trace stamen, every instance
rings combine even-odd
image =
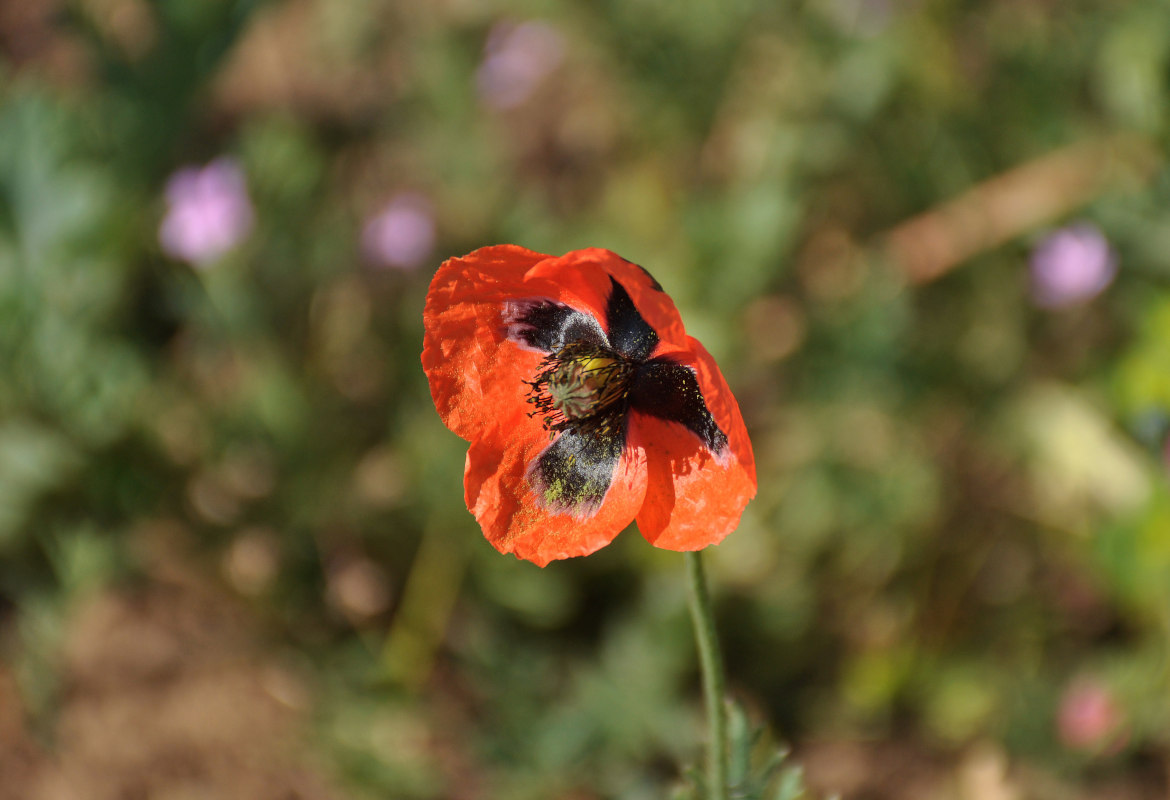
[[[544,359],[536,379],[528,384],[531,388],[527,401],[536,407],[528,416],[544,415],[544,428],[552,433],[572,428],[576,431],[593,431],[609,428],[620,419],[628,403],[627,398],[632,365],[618,354],[588,343],[574,341]]]

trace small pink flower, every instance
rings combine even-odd
[[[1067,747],[1082,750],[1097,750],[1119,745],[1124,739],[1124,715],[1111,689],[1105,684],[1095,679],[1081,678],[1074,681],[1067,686],[1061,699],[1057,715],[1057,727],[1060,738]]]
[[[1115,277],[1118,265],[1116,255],[1100,230],[1088,223],[1079,223],[1061,229],[1050,235],[1040,243],[1032,254],[1031,265],[1033,297],[1037,305],[1046,308],[1058,308],[1076,304],[1093,298],[1106,288]]]
[[[201,168],[193,166],[180,169],[171,176],[166,187],[168,210],[160,226],[159,237],[162,248],[168,255],[196,266],[204,266],[224,255],[240,243],[252,229],[254,217],[243,171],[233,159],[222,157]]]
[[[523,103],[539,85],[544,78],[559,66],[563,58],[564,41],[562,35],[550,25],[535,20],[518,24],[503,22],[494,26],[485,44],[485,55],[476,75],[478,90],[481,98],[487,105],[500,109],[513,108]]]
[[[429,259],[433,251],[435,239],[435,225],[430,204],[425,197],[412,193],[404,193],[394,196],[379,213],[367,221],[363,229],[362,244],[365,257],[378,266],[409,270],[416,268]]]

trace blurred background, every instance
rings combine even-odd
[[[753,434],[761,486],[739,529],[708,557],[733,692],[793,751],[813,792],[859,799],[1166,798],[1170,765],[1170,168],[1170,5],[1161,0],[641,0],[637,1],[9,0],[0,4],[0,798],[349,798],[563,800],[664,798],[702,751],[701,703],[680,556],[649,547],[633,529],[597,555],[537,569],[491,549],[461,502],[464,443],[441,426],[420,368],[422,300],[442,259],[503,241],[550,253],[601,245],[647,267],[674,297],[689,328],[719,359]]]

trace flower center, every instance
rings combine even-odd
[[[568,344],[545,358],[536,379],[527,384],[531,387],[527,401],[536,407],[529,416],[544,415],[544,429],[554,432],[570,429],[577,431],[604,427],[619,419],[625,409],[630,375],[634,366],[615,352],[588,343],[576,342]]]

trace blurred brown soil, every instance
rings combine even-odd
[[[150,580],[134,588],[108,589],[79,604],[69,617],[64,638],[57,706],[39,717],[36,734],[13,669],[0,662],[0,800],[324,800],[341,797],[324,764],[315,760],[306,738],[312,688],[268,647],[254,613],[208,576],[191,568],[166,545],[150,559]],[[1080,786],[1031,764],[1012,761],[998,743],[984,742],[941,754],[914,740],[858,741],[828,739],[803,743],[796,753],[813,797],[839,796],[845,800],[1165,800],[1167,767],[1156,759],[1137,770],[1103,769],[1090,784]],[[485,798],[481,768],[457,747],[437,755],[441,771],[451,778],[449,797]],[[452,722],[449,692],[433,698],[428,710],[448,731],[474,724],[470,719]]]
[[[67,624],[59,706],[51,713],[47,735],[35,737],[12,671],[0,664],[0,800],[183,800],[237,798],[252,800],[314,800],[341,797],[311,762],[302,741],[308,692],[291,672],[263,654],[245,610],[223,594],[190,581],[158,580],[134,590],[105,591],[78,607]]]
[[[12,669],[0,663],[0,800],[323,800],[341,797],[323,765],[315,764],[304,737],[312,693],[296,674],[267,651],[251,611],[205,577],[178,567],[169,559],[151,570],[154,579],[134,589],[106,590],[79,606],[69,620],[64,645],[59,706],[50,715],[47,735],[35,736]],[[1079,787],[1026,763],[1011,763],[1001,747],[989,741],[947,754],[932,753],[915,741],[853,742],[839,739],[807,742],[796,753],[814,797],[840,796],[844,800],[1160,800],[1165,797],[1165,774],[1119,775]],[[455,760],[447,764],[447,774],[465,773],[458,797],[485,797],[473,777],[478,768]]]

